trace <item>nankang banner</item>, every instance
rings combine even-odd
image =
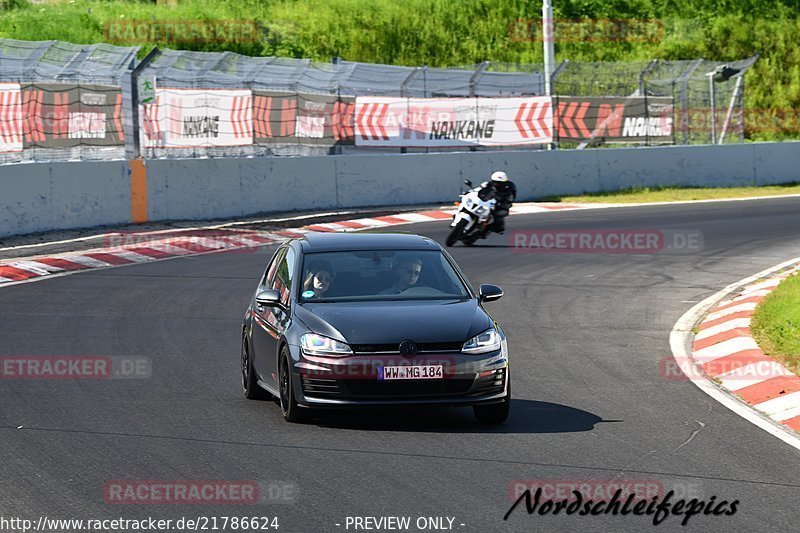
[[[253,113],[251,91],[246,89],[183,89],[158,87],[155,91],[155,98],[152,102],[140,106],[140,125],[141,143],[143,147],[176,148],[186,148],[249,145],[253,143]]]
[[[494,98],[438,98],[357,97],[355,107],[355,144],[359,146],[424,147],[469,146],[504,146],[528,144],[544,144],[552,141],[553,118],[550,97]]]
[[[673,99],[669,97],[569,97],[561,96],[554,99],[556,103],[554,113],[556,136],[559,141],[587,142],[591,139],[598,142],[615,143],[670,144],[674,143],[673,132]]]

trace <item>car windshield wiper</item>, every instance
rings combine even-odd
[[[316,299],[312,300],[308,300],[303,302],[305,304],[326,303],[334,303],[338,300],[328,299]]]

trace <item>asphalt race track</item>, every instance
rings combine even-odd
[[[211,254],[73,275],[0,289],[0,355],[144,356],[152,360],[152,378],[124,380],[0,380],[0,492],[4,517],[96,518],[279,517],[280,532],[344,531],[347,516],[455,517],[455,532],[580,530],[639,531],[653,528],[652,516],[528,516],[522,505],[504,522],[514,480],[609,480],[659,483],[692,497],[740,502],[735,516],[695,515],[683,529],[677,516],[667,517],[657,530],[787,531],[797,528],[800,475],[798,452],[723,407],[686,380],[665,379],[658,361],[670,357],[669,332],[678,318],[695,303],[732,282],[800,254],[800,198],[578,211],[516,216],[507,219],[508,230],[553,229],[693,230],[703,232],[704,249],[692,253],[624,254],[522,253],[510,249],[508,237],[494,236],[475,247],[450,249],[473,283],[492,282],[506,289],[504,299],[486,306],[509,334],[514,396],[510,421],[499,429],[477,426],[469,409],[324,414],[308,425],[287,424],[274,403],[244,400],[240,387],[239,352],[241,318],[272,248],[248,253]],[[282,489],[255,505],[111,505],[104,500],[104,486],[112,480],[256,480]],[[400,227],[445,241],[446,221]]]

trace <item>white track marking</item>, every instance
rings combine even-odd
[[[65,255],[59,255],[57,258],[84,265],[91,268],[103,268],[111,266],[113,265],[110,263],[93,258],[84,255],[72,254]],[[103,253],[105,252],[93,251],[88,251],[84,253]]]
[[[324,228],[329,229],[332,231],[342,231],[348,229],[347,227],[336,223],[318,223],[311,226]]]
[[[513,206],[511,210],[511,214],[529,214],[547,212],[551,212],[563,210],[568,210],[567,208],[555,209],[548,208],[540,205],[522,205],[520,206]]]
[[[738,302],[752,297],[761,296],[766,296],[772,291],[769,289],[761,289],[759,290],[753,291],[746,294],[743,294],[732,299],[731,302],[732,303]]]
[[[416,222],[428,222],[436,220],[440,220],[429,216],[416,213],[406,213],[402,214],[391,215],[392,217],[402,219],[407,221],[411,223]]]
[[[33,261],[27,261],[23,260],[14,262],[7,265],[16,268],[31,272],[40,276],[46,276],[54,272],[65,270],[60,268],[51,266]]]
[[[34,267],[50,272],[62,272],[66,270],[66,269],[59,267],[46,264],[35,260],[29,261],[20,261],[13,264],[17,264],[29,263]]]
[[[765,289],[773,289],[783,280],[784,276],[780,278],[767,280],[763,282],[755,284],[742,291],[741,295],[752,295],[756,292]]]
[[[132,261],[136,263],[140,263],[149,262],[155,260],[155,258],[129,250],[116,250],[112,252],[106,252],[116,256]]]
[[[753,311],[757,306],[757,302],[746,302],[723,310],[711,313],[707,316],[704,322],[715,320],[731,314],[736,313],[743,311]]]
[[[388,226],[393,225],[392,223],[370,218],[363,218],[361,219],[356,219],[352,221],[352,222],[366,226],[371,227],[384,227]]]
[[[785,420],[792,417],[790,416],[783,417],[785,413],[796,408],[800,405],[800,391],[790,393],[754,405],[754,407],[770,416],[775,416],[776,419]]]
[[[779,421],[785,421],[795,417],[800,416],[800,402],[796,402],[795,406],[771,415],[771,419],[772,418]]]
[[[736,337],[699,350],[695,351],[693,357],[699,363],[704,364],[719,358],[731,355],[744,350],[759,349],[758,345],[750,336]]]
[[[703,339],[738,328],[749,328],[751,320],[750,318],[738,318],[736,319],[732,319],[708,328],[701,331],[694,337],[695,341]]]

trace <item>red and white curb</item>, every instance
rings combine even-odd
[[[0,288],[94,269],[108,268],[168,259],[188,255],[236,250],[272,244],[313,231],[354,231],[451,218],[453,211],[452,207],[445,210],[418,212],[406,212],[387,216],[308,225],[283,231],[267,232],[232,229],[236,226],[253,223],[248,221],[205,226],[180,230],[165,230],[124,234],[114,233],[106,235],[110,240],[138,240],[141,244],[133,245],[106,246],[78,252],[0,260]],[[636,207],[754,200],[792,197],[800,195],[785,195],[781,196],[742,198],[620,204],[603,204],[521,203],[512,207],[510,214],[528,214],[580,209],[635,208]],[[87,239],[78,238],[51,244],[65,244]],[[40,245],[23,245],[12,249],[33,248]]]
[[[347,232],[390,227],[400,225],[451,219],[453,209],[398,213],[393,215],[314,224],[272,232],[226,228],[219,226],[147,232],[108,234],[105,238],[107,246],[75,252],[12,259],[0,262],[0,288],[69,274],[79,271],[109,268],[150,262],[184,256],[227,251],[240,251],[277,243],[311,232]],[[511,214],[549,212],[560,210],[579,209],[584,206],[559,204],[541,205],[524,204],[512,208]]]
[[[800,432],[800,377],[778,362],[764,354],[751,335],[750,322],[757,305],[784,279],[800,271],[800,257],[776,266],[730,286],[700,303],[685,314],[673,329],[670,340],[674,357],[685,375],[702,390],[750,421],[800,450],[800,439],[794,431]],[[696,326],[697,334],[691,334]]]

